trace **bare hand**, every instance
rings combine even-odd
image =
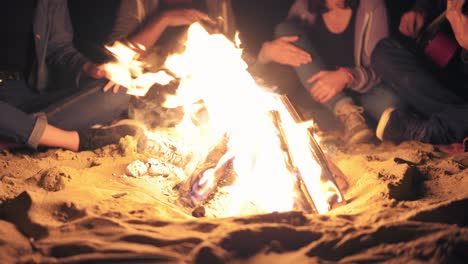
[[[416,38],[424,25],[425,17],[423,13],[419,11],[411,10],[413,11],[406,12],[401,18],[399,28],[400,32],[404,35],[412,38]]]
[[[114,94],[118,93],[120,86],[119,84],[112,82],[114,81],[110,81],[104,86],[103,91],[104,92],[106,92],[110,90],[111,89]]]
[[[88,76],[97,79],[103,79],[105,78],[111,80],[112,78],[111,74],[110,73],[106,68],[106,64],[97,65],[92,63],[87,63],[83,65],[83,73]],[[112,88],[113,93],[117,93],[119,89],[120,85],[111,81],[110,81],[104,86],[103,91],[106,92]]]
[[[82,70],[83,74],[87,76],[91,77],[95,79],[99,79],[108,78],[109,76],[108,72],[105,69],[105,68],[104,64],[99,65],[92,63],[88,62],[83,65]]]
[[[457,41],[461,47],[468,50],[468,17],[463,14],[462,10],[465,0],[448,0],[447,3],[446,16],[449,21],[451,25]]]
[[[342,70],[337,70],[335,71],[321,71],[314,75],[308,79],[308,83],[313,83],[315,82],[309,91],[313,98],[318,102],[322,103],[326,103],[344,89],[349,82],[350,81],[346,73]]]
[[[217,23],[206,14],[194,9],[176,9],[167,11],[162,14],[162,18],[165,22],[167,26],[180,26],[189,25],[193,23],[202,21],[211,24],[215,25]]]
[[[297,47],[292,43],[298,40],[298,36],[285,36],[276,39],[270,42],[266,42],[263,44],[258,57],[260,63],[276,62],[277,63],[297,67],[311,62],[312,58],[310,54],[303,50]]]

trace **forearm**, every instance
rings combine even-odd
[[[162,34],[164,32],[168,25],[164,16],[158,16],[153,19],[145,26],[140,30],[133,35],[128,38],[128,41],[133,42],[131,43],[138,44],[144,46],[146,50],[154,45],[158,41]]]
[[[458,43],[463,49],[468,50],[468,17],[460,12],[447,12],[447,19],[449,22],[452,28]]]

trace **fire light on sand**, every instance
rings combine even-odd
[[[164,104],[167,108],[183,107],[185,115],[176,128],[177,133],[195,154],[190,164],[201,164],[215,148],[225,142],[226,149],[218,159],[216,164],[196,174],[195,166],[184,168],[188,180],[191,179],[190,198],[194,205],[203,204],[222,176],[230,170],[234,171],[234,181],[217,191],[224,194],[220,204],[223,217],[251,214],[288,211],[302,208],[298,205],[303,197],[298,186],[301,182],[313,201],[314,210],[319,214],[329,211],[333,202],[341,202],[343,197],[333,181],[323,179],[324,171],[311,146],[313,140],[308,129],[314,124],[310,121],[298,123],[280,95],[271,92],[257,83],[247,70],[247,65],[241,58],[242,50],[234,43],[221,34],[209,34],[200,24],[196,23],[189,28],[184,52],[180,54],[172,54],[165,62],[166,70],[155,73],[144,73],[135,52],[127,46],[118,43],[109,49],[119,60],[108,68],[112,73],[112,80],[128,88],[128,93],[142,96],[156,83],[165,85],[173,78],[165,72],[168,71],[180,81],[176,95],[168,96]],[[149,138],[156,135],[157,131],[152,133],[148,131]],[[199,114],[206,111],[206,117]]]

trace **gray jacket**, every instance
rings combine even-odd
[[[62,74],[62,77],[71,78],[78,82],[83,64],[89,61],[73,46],[73,29],[69,15],[67,1],[63,0],[38,0],[33,26],[36,54],[36,61],[31,76],[29,76],[29,83],[39,91],[44,91],[50,83],[49,73],[51,68],[56,69]]]
[[[386,7],[383,0],[360,0],[358,9],[357,10],[355,27],[354,46],[355,67],[350,69],[355,80],[349,88],[360,93],[366,92],[381,81],[375,73],[370,66],[371,64],[371,55],[375,47],[379,41],[389,36],[388,16]],[[317,14],[310,14],[307,20],[308,23],[313,25],[315,22]],[[307,1],[297,0],[295,4],[305,3]],[[294,17],[294,14],[290,13],[290,17]],[[300,17],[305,17],[303,13]]]

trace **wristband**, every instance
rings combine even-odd
[[[347,83],[348,87],[351,83],[355,81],[355,79],[350,70],[348,69],[350,68],[344,67],[338,67],[337,71],[338,70],[344,71],[348,79]]]

